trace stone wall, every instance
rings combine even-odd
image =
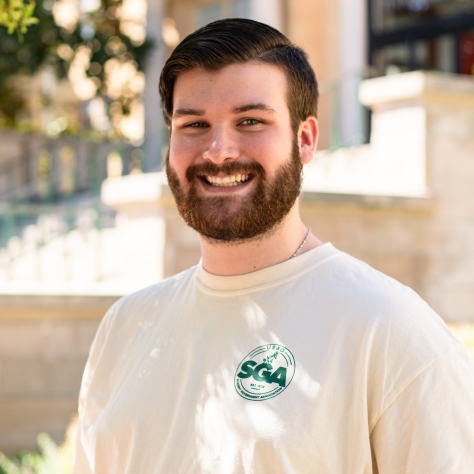
[[[62,441],[68,424],[77,411],[77,401],[82,374],[92,340],[102,317],[108,308],[117,298],[113,297],[81,296],[39,296],[18,295],[0,297],[0,452],[13,453],[23,449],[36,449],[36,435],[44,431],[50,434],[57,443]]]

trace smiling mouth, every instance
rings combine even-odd
[[[250,179],[251,175],[247,173],[248,174],[240,174],[230,175],[223,177],[212,176],[208,175],[202,177],[206,183],[212,186],[219,187],[228,187],[237,186],[246,182]]]

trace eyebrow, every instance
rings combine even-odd
[[[240,106],[233,109],[233,113],[236,114],[244,113],[253,110],[259,110],[271,113],[277,113],[274,109],[267,105],[262,103],[251,103]],[[197,109],[185,108],[180,109],[176,109],[173,113],[172,118],[177,118],[185,116],[204,116],[206,111]]]
[[[238,114],[246,112],[253,110],[258,110],[265,111],[271,113],[277,113],[274,109],[267,105],[262,103],[250,103],[252,104],[247,104],[233,109],[233,113]]]
[[[205,115],[205,111],[203,110],[199,110],[187,108],[183,108],[181,109],[177,109],[173,112],[172,117],[172,118],[176,118],[184,116],[201,116]]]

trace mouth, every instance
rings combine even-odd
[[[251,179],[251,174],[247,173],[248,174],[241,174],[229,175],[222,177],[212,176],[210,175],[202,176],[202,179],[208,184],[214,187],[235,187],[247,182]]]

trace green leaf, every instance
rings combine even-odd
[[[34,18],[33,15],[36,5],[35,1],[30,1],[25,5],[24,0],[10,0],[7,4],[6,0],[0,0],[0,25],[6,27],[8,34],[12,35],[16,31],[21,43],[23,40],[23,34],[27,32],[28,25],[38,23],[38,19]]]
[[[35,24],[39,23],[39,20],[36,18],[27,18],[23,20],[23,24],[28,25]]]
[[[32,16],[34,12],[35,6],[36,8],[36,3],[34,2],[30,2],[25,8],[24,17],[27,18]]]

